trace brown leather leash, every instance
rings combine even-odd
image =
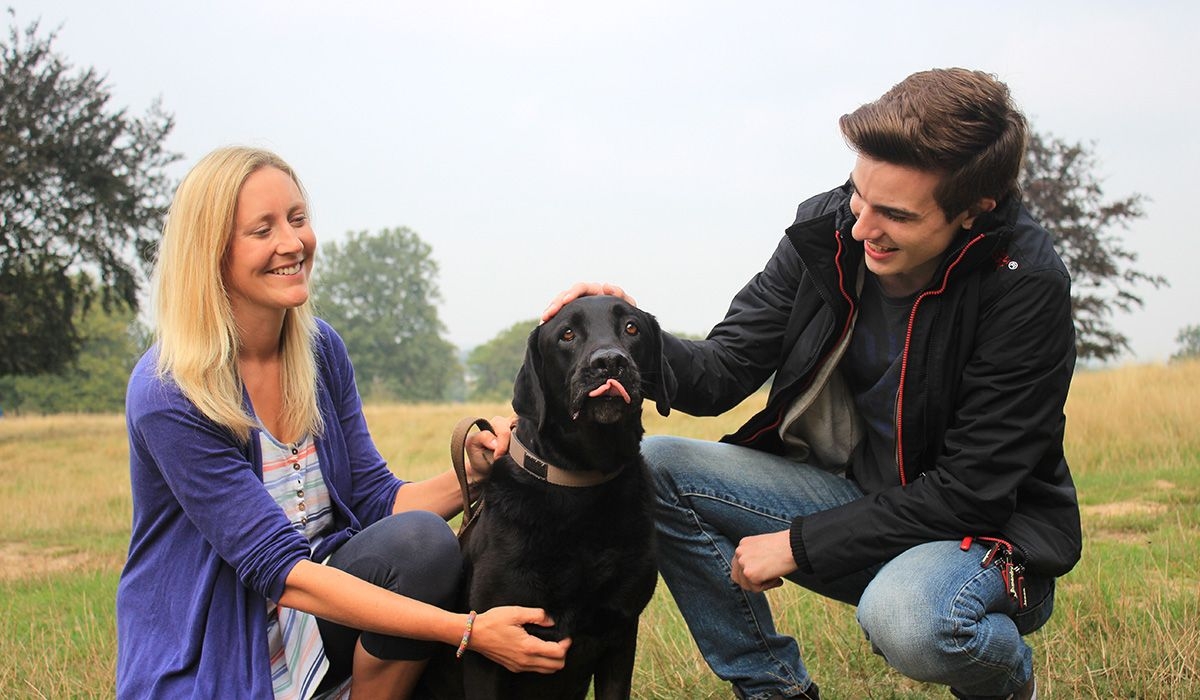
[[[620,469],[607,473],[596,470],[579,471],[562,469],[541,459],[532,453],[522,444],[514,431],[510,435],[509,454],[517,465],[527,473],[540,481],[556,486],[583,488],[601,485],[617,477],[624,470]],[[461,490],[463,505],[462,518],[458,533],[460,540],[469,526],[477,517],[483,506],[482,497],[472,501],[466,471],[465,448],[467,438],[472,427],[478,427],[480,431],[496,432],[486,419],[466,417],[457,423],[452,433],[450,445],[451,457]]]
[[[458,538],[462,538],[470,525],[478,515],[483,506],[482,499],[472,501],[466,470],[465,451],[466,439],[472,427],[476,427],[483,431],[494,432],[492,425],[486,419],[466,417],[460,420],[456,425],[452,433],[450,444],[451,459],[458,479],[462,496],[463,506],[462,518],[458,532]]]

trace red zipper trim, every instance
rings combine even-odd
[[[855,304],[845,288],[845,279],[841,262],[844,253],[843,238],[840,230],[835,230],[835,237],[837,241],[837,251],[835,255],[835,268],[838,274],[838,289],[851,308],[842,332],[835,344],[835,348],[840,344],[849,331],[854,314]],[[787,405],[780,409],[773,423],[762,428],[744,440],[742,444],[748,444],[753,442],[764,433],[778,428],[786,411]],[[829,355],[827,354],[817,366],[824,365]]]
[[[979,234],[962,248],[954,260],[947,268],[943,276],[941,286],[935,290],[929,290],[920,294],[914,302],[911,311],[906,331],[896,403],[896,455],[899,479],[902,486],[907,484],[904,465],[903,436],[903,397],[909,357],[909,353],[916,313],[921,302],[927,297],[940,295],[946,288],[950,274],[970,248],[984,237],[984,234]]]

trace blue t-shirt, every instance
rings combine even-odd
[[[907,322],[916,294],[898,298],[886,296],[875,275],[867,271],[859,306],[859,314],[847,352],[841,366],[865,427],[865,437],[855,454],[850,473],[860,472],[860,465],[871,464],[870,471],[878,472],[877,464],[896,465],[896,405]]]

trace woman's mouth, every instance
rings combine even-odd
[[[294,275],[300,272],[302,266],[302,262],[298,262],[290,266],[276,269],[270,271],[271,274],[282,276],[289,276]]]

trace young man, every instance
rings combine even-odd
[[[1063,455],[1064,407],[1076,357],[1068,274],[1047,233],[1022,207],[1017,181],[1026,143],[1026,124],[1004,85],[987,74],[954,68],[916,73],[839,122],[857,158],[847,184],[807,200],[764,269],[735,296],[723,321],[703,341],[663,340],[679,385],[671,407],[697,415],[717,415],[738,404],[775,374],[766,408],[719,443],[667,437],[646,439],[643,449],[656,478],[660,569],[709,665],[743,698],[820,697],[793,639],[776,631],[763,591],[789,580],[823,595],[857,605],[857,619],[875,651],[898,671],[917,680],[946,684],[958,698],[1036,698],[1032,653],[1022,636],[1042,627],[1052,612],[1055,577],[1068,573],[1080,556],[1081,537],[1076,493]],[[585,283],[574,286],[545,311],[548,318],[568,299],[588,293],[625,293],[618,287]]]

